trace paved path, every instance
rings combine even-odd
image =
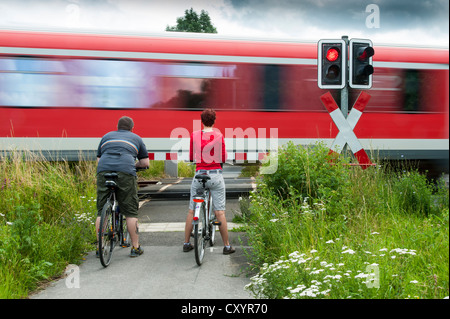
[[[99,259],[95,257],[95,252],[90,252],[83,263],[79,267],[75,266],[69,267],[67,277],[61,279],[54,282],[45,289],[29,297],[39,299],[74,299],[97,298],[103,299],[114,298],[151,298],[190,299],[243,299],[252,298],[251,294],[244,290],[244,286],[249,283],[248,266],[245,250],[248,248],[244,233],[236,232],[230,232],[230,241],[236,249],[236,253],[229,255],[222,255],[223,244],[219,232],[217,233],[216,247],[208,248],[202,267],[197,266],[193,251],[186,253],[182,253],[182,244],[184,237],[184,221],[186,217],[188,203],[187,199],[180,200],[146,199],[142,204],[139,212],[140,224],[140,241],[145,253],[137,258],[129,258],[130,248],[116,248],[111,264],[106,269],[101,265]],[[227,220],[231,222],[234,214],[239,211],[239,203],[238,199],[227,200]]]

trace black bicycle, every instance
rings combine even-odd
[[[210,246],[214,246],[215,243],[216,227],[222,224],[216,220],[213,208],[212,198],[210,191],[206,186],[207,181],[211,179],[207,174],[198,174],[194,177],[203,185],[202,189],[199,189],[193,199],[195,206],[193,221],[194,248],[196,261],[199,266],[202,264],[206,247],[209,241]]]
[[[113,172],[104,174],[106,181],[105,186],[109,189],[110,193],[101,213],[100,226],[98,232],[98,250],[101,264],[106,267],[110,264],[115,246],[119,243],[121,247],[130,247],[130,234],[128,233],[126,221],[125,217],[120,212],[119,205],[116,196],[117,180],[118,174]]]

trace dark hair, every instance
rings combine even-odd
[[[133,121],[130,117],[124,116],[119,119],[118,124],[117,126],[118,130],[125,130],[130,131],[132,130],[134,126],[134,122]]]
[[[210,127],[214,125],[216,117],[216,114],[214,110],[209,108],[204,110],[201,115],[201,120],[204,126]]]

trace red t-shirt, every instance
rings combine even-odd
[[[208,132],[196,131],[191,134],[190,141],[190,161],[196,163],[196,171],[201,170],[208,170],[221,169],[221,163],[225,162],[227,158],[227,155],[225,147],[224,138],[222,134],[216,131]]]

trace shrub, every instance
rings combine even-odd
[[[273,174],[262,175],[261,184],[259,187],[266,187],[272,193],[284,199],[286,199],[293,191],[298,195],[302,202],[304,198],[308,198],[310,205],[313,199],[317,199],[332,205],[337,202],[345,202],[346,200],[349,187],[349,168],[344,165],[347,161],[342,158],[331,158],[328,152],[330,150],[320,143],[312,146],[297,146],[290,142],[279,149],[278,155],[278,166],[277,171]]]
[[[449,232],[448,205],[449,191],[442,183],[434,185],[416,170],[393,170],[384,166],[371,167],[365,170],[345,165],[346,161],[337,159],[332,165],[328,162],[327,149],[320,145],[312,147],[297,147],[290,143],[279,151],[278,171],[273,175],[262,175],[256,192],[252,194],[248,213],[244,215],[249,242],[252,248],[250,257],[258,272],[247,287],[256,297],[271,298],[441,298],[449,295],[448,277],[449,273],[448,239]]]

